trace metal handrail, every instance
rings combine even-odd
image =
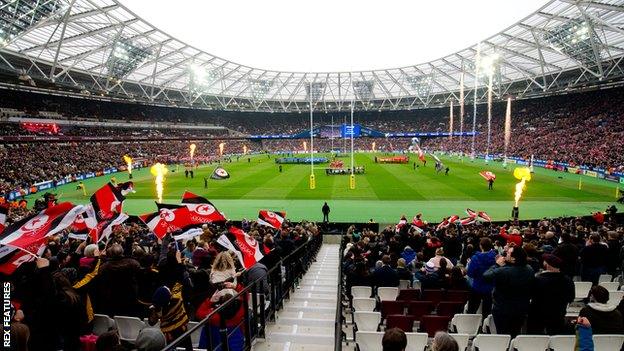
[[[322,240],[322,236],[318,235],[311,238],[305,243],[295,249],[292,253],[285,257],[280,259],[279,263],[268,271],[266,276],[257,279],[212,312],[194,326],[189,329],[162,349],[161,351],[167,351],[174,350],[178,347],[197,330],[204,327],[208,323],[211,318],[236,301],[239,297],[243,297],[245,313],[245,318],[235,327],[239,327],[245,322],[249,328],[250,318],[248,304],[247,293],[252,292],[253,321],[257,320],[256,292],[264,279],[268,279],[270,287],[271,299],[273,309],[271,318],[275,318],[275,315],[283,299],[288,296],[295,283],[296,276],[303,274],[308,269],[311,259],[318,253]],[[290,285],[286,287],[282,286],[281,268],[284,263],[291,265],[295,263],[296,255],[304,251],[302,266],[302,270],[294,275],[287,267],[286,271],[286,275],[290,275],[292,279],[286,278],[285,283]],[[266,316],[264,290],[260,294],[260,299],[259,303],[261,319],[260,320],[261,328],[256,332],[260,336],[264,337]],[[225,320],[221,319],[220,331],[221,337],[221,350],[228,351],[228,338],[227,329],[225,326]],[[251,336],[250,330],[245,330],[246,337],[245,344],[245,350],[251,349]],[[281,290],[274,295],[274,288]],[[210,334],[208,334],[208,342],[211,343]],[[273,281],[276,275],[278,276],[277,282]],[[258,329],[257,321],[254,327]],[[280,301],[275,301],[278,297]]]
[[[338,278],[337,303],[335,321],[335,340],[334,351],[342,351],[342,345],[343,337],[342,324],[343,320],[342,311],[342,301],[343,279],[343,255],[342,255],[344,243],[344,238],[339,246],[338,255],[339,255]]]

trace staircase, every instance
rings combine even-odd
[[[334,351],[334,325],[337,301],[337,297],[339,265],[338,256],[339,245],[335,244],[331,245],[323,244],[317,256],[317,260],[312,265],[301,281],[299,287],[284,304],[284,308],[278,312],[276,322],[266,326],[266,340],[257,342],[253,347],[254,351],[301,351],[305,350],[316,351]]]

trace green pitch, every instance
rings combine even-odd
[[[324,170],[329,164],[315,165],[316,190],[309,190],[310,165],[283,165],[283,173],[279,172],[273,156],[261,155],[251,157],[249,163],[246,157],[222,165],[232,176],[226,180],[208,180],[208,186],[204,189],[204,177],[209,177],[215,166],[203,166],[196,170],[194,179],[185,178],[182,167],[170,166],[165,184],[164,203],[179,203],[183,191],[188,190],[209,199],[231,219],[256,218],[259,209],[285,210],[290,219],[322,220],[320,208],[326,200],[331,208],[330,220],[363,222],[371,219],[380,223],[396,223],[403,213],[409,217],[421,212],[429,222],[438,222],[445,216],[456,214],[464,216],[465,207],[488,212],[492,218],[499,220],[508,219],[513,205],[514,186],[517,181],[512,175],[515,164],[505,170],[498,161],[485,164],[483,160],[472,161],[442,156],[442,160],[450,169],[449,176],[435,172],[432,160],[429,156],[427,166],[413,169],[413,160],[408,164],[376,164],[372,153],[355,154],[355,164],[366,168],[366,174],[356,176],[356,190],[349,189],[349,175],[326,176]],[[550,216],[565,216],[585,215],[598,210],[603,210],[614,202],[617,184],[582,175],[582,190],[578,189],[580,176],[536,168],[533,179],[529,182],[519,206],[521,219],[532,219]],[[131,214],[141,214],[155,211],[155,187],[148,169],[134,171],[135,194],[130,194],[124,204],[124,209]],[[88,201],[73,183],[58,188],[56,192],[62,200],[83,203]],[[89,194],[109,180],[110,175],[84,181]],[[487,183],[478,173],[483,170],[493,171],[498,176],[493,190],[488,190]],[[129,178],[125,172],[114,175],[119,183]],[[350,158],[341,158],[348,166]]]

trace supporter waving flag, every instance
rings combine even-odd
[[[220,212],[216,208],[210,201],[205,198],[187,191],[183,195],[182,202],[190,211],[192,223],[199,224],[218,222],[225,222],[226,220],[225,216]]]
[[[491,218],[487,213],[483,211],[479,211],[477,215],[477,219],[481,221],[487,222],[491,222]]]
[[[96,215],[97,220],[101,221],[110,217],[115,213],[122,213],[122,205],[125,198],[121,190],[109,182],[99,189],[91,196],[90,200]]]
[[[90,231],[98,225],[98,222],[95,215],[95,212],[91,204],[89,204],[84,206],[84,211],[78,214],[74,220],[70,228],[71,232],[69,235],[70,238],[81,240],[85,240]]]
[[[114,227],[120,225],[126,221],[130,217],[124,213],[117,213],[110,218],[100,222],[93,228],[89,232],[92,242],[97,243],[103,239],[107,239],[110,235]]]
[[[465,211],[468,216],[471,217],[476,217],[478,213],[478,212],[473,210],[469,208],[468,207]]]
[[[184,234],[188,234],[187,232],[192,229],[196,229],[201,224],[194,220],[191,212],[187,206],[182,205],[158,204],[158,212],[156,212],[139,216],[139,217],[158,238],[162,239],[167,233],[171,233],[175,237]],[[201,235],[201,232],[193,231],[196,235]]]
[[[460,220],[460,222],[462,226],[466,226],[474,224],[476,221],[476,217],[465,217]]]
[[[134,189],[134,184],[132,181],[128,181],[117,185],[117,188],[123,196],[125,196],[130,193],[136,193],[136,191]]]
[[[275,229],[280,229],[284,221],[286,216],[286,212],[273,211],[267,210],[260,210],[259,213],[257,222],[258,224],[271,227]]]
[[[24,250],[30,249],[33,243],[41,242],[46,237],[57,233],[72,225],[78,213],[82,212],[84,209],[82,205],[75,205],[69,202],[63,203],[49,207],[38,213],[28,216],[17,222],[7,227],[0,235],[0,244],[15,247]]]
[[[31,245],[23,250],[14,247],[6,246],[0,247],[0,273],[10,276],[22,263],[33,261],[35,258],[34,254],[41,256],[46,247],[44,240],[38,242],[35,242]]]
[[[260,250],[260,246],[257,241],[242,230],[235,227],[230,227],[228,231],[220,236],[217,240],[219,244],[228,250],[234,252],[237,256],[241,264],[247,269],[254,265],[257,262],[264,257],[264,256]]]

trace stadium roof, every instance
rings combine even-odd
[[[553,0],[517,23],[477,44],[435,60],[410,66],[367,71],[339,72],[283,72],[250,67],[207,53],[174,38],[150,24],[115,0],[0,0],[0,65],[4,72],[17,73],[23,83],[34,80],[39,86],[109,99],[119,99],[149,103],[215,109],[261,111],[308,111],[310,100],[315,109],[324,111],[347,110],[353,101],[358,110],[396,110],[437,106],[459,101],[462,79],[467,101],[472,101],[475,95],[480,102],[486,98],[486,88],[491,78],[495,98],[539,96],[577,89],[621,83],[624,75],[624,0]]]

